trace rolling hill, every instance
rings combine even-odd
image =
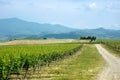
[[[7,35],[8,34],[13,34],[11,35],[16,34],[38,34],[42,32],[56,33],[69,32],[74,30],[74,29],[66,27],[62,25],[56,24],[57,25],[45,24],[41,24],[33,22],[29,22],[16,18],[11,18],[7,19],[0,19],[0,32],[3,34]]]
[[[77,39],[81,37],[82,36],[95,36],[99,38],[110,39],[120,39],[120,30],[114,30],[101,28],[93,29],[85,29],[83,30],[79,29],[75,29],[71,28],[61,25],[58,24],[54,25],[45,23],[43,24],[32,22],[25,21],[17,18],[10,18],[6,19],[0,19],[0,41],[3,41],[11,39],[16,39],[14,38],[21,39],[25,39],[23,38],[32,39],[49,38],[65,39],[68,38]]]
[[[71,38],[76,39],[77,37],[77,39],[81,37],[82,36],[96,36],[97,38],[104,39],[120,39],[120,30],[115,30],[100,28],[96,28],[98,29],[89,29],[79,30],[67,33],[55,34],[48,34],[41,37],[54,38],[60,38],[64,39],[65,38]]]
[[[52,34],[50,33],[54,34],[52,33],[56,34],[61,33],[65,33],[77,30],[75,29],[66,27],[62,25],[56,24],[57,25],[47,24],[48,23],[43,24],[32,22],[25,21],[17,18],[9,18],[7,19],[0,19],[0,40],[4,40],[8,38],[25,38],[26,36],[33,35],[37,35],[41,36],[47,34]]]

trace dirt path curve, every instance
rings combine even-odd
[[[97,80],[120,80],[120,59],[116,57],[111,54],[106,50],[99,44],[96,44],[96,46],[100,54],[101,54],[108,64],[108,65],[102,72],[99,76],[99,79]]]

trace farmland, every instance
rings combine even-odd
[[[101,70],[102,70],[106,63],[101,55],[98,51],[95,45],[96,41],[94,44],[89,43],[89,41],[69,40],[45,40],[36,41],[34,40],[14,40],[16,41],[5,42],[0,44],[0,80],[6,80],[8,79],[13,80],[20,79],[25,80],[23,79],[32,80],[74,80],[72,79],[79,80],[97,80],[97,77]],[[100,40],[96,42],[98,43],[102,43],[105,48],[113,51],[118,52],[117,55],[120,55],[118,54],[119,52],[119,41],[107,40]],[[46,42],[49,41],[48,43]],[[90,44],[85,44],[88,43]]]
[[[120,40],[98,40],[98,42],[99,42],[104,45],[102,46],[112,53],[116,54],[115,55],[120,57]]]
[[[0,46],[0,73],[1,71],[0,76],[1,74],[0,78],[3,79],[8,79],[11,74],[21,74],[19,73],[23,70],[26,70],[26,72],[24,76],[25,77],[27,73],[28,69],[32,67],[35,72],[35,70],[37,67],[41,67],[43,65],[47,65],[45,64],[49,65],[50,62],[53,61],[64,58],[66,56],[72,55],[74,53],[79,49],[83,46],[82,45],[76,44],[53,44],[55,45],[51,44],[53,45],[20,45],[4,46]]]
[[[67,39],[55,39],[51,40],[53,39],[49,40],[50,39],[46,40],[16,40],[5,42],[0,42],[0,46],[3,45],[15,45],[28,44],[47,44],[60,43],[76,43],[81,42],[81,43],[85,42],[89,42],[89,40],[81,40]]]
[[[94,45],[90,45],[86,44],[88,45],[84,45],[82,49],[82,50],[79,51],[74,55],[68,58],[63,60],[56,63],[52,63],[49,67],[42,68],[44,69],[41,71],[41,80],[47,79],[47,80],[51,79],[49,80],[95,80],[97,79],[97,75],[104,65],[105,63],[102,57],[98,52]],[[28,79],[32,79],[31,77]],[[36,77],[37,79],[40,77]]]

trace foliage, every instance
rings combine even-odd
[[[115,51],[120,52],[120,40],[101,40],[97,41],[99,42],[109,47],[109,48],[114,50]]]
[[[97,40],[96,39],[96,37],[94,36],[86,36],[88,37],[83,36],[85,37],[80,37],[80,39],[85,40],[90,40],[90,42]]]
[[[0,46],[0,80],[7,79],[8,79],[11,74],[21,74],[19,73],[23,70],[22,69],[26,70],[26,74],[28,70],[28,69],[32,67],[33,67],[34,70],[37,67],[42,66],[40,65],[50,64],[51,61],[53,61],[64,58],[64,56],[68,56],[71,55],[77,51],[82,45],[76,44],[52,44],[50,45],[18,45]]]

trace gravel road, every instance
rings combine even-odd
[[[116,57],[108,52],[108,51],[103,48],[100,44],[96,44],[96,46],[100,54],[101,54],[108,64],[108,66],[103,69],[103,70],[99,75],[98,80],[120,80],[120,59],[117,57]]]

